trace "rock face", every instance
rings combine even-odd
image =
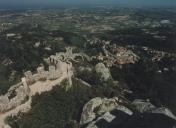
[[[96,115],[95,116],[94,109],[96,108],[102,104],[102,99],[98,97],[96,98],[95,98],[91,100],[84,106],[80,122],[81,125],[88,123],[94,120],[92,119],[95,119]]]
[[[152,109],[156,109],[154,108],[156,107],[149,102],[144,101],[144,100],[137,99],[133,101],[132,104],[133,105],[134,105],[138,112],[139,111],[141,113],[152,110]]]
[[[174,116],[172,112],[167,108],[163,107],[158,108],[153,105],[149,102],[147,102],[143,100],[136,100],[134,101],[133,101],[132,105],[134,105],[139,112],[144,113],[144,112],[151,113],[155,113],[162,114],[171,118],[175,119],[176,121],[176,116]]]
[[[86,124],[92,121],[96,118],[97,114],[100,115],[105,114],[105,113],[110,111],[114,109],[118,106],[118,99],[119,98],[115,97],[111,99],[96,97],[98,98],[95,98],[91,100],[84,106],[80,122],[81,126],[82,125]],[[96,113],[95,111],[96,109]]]
[[[111,76],[109,69],[105,67],[106,66],[102,63],[98,63],[95,67],[96,72],[101,74],[101,78],[106,81],[107,80],[112,77]]]
[[[136,100],[130,104],[129,105],[133,106],[135,111],[136,112],[134,112],[125,106],[119,104],[122,104],[118,98],[116,97],[110,99],[97,97],[91,100],[84,106],[83,111],[81,117],[80,124],[82,128],[175,128],[176,126],[176,119],[175,117],[169,109],[165,108],[157,108],[149,102],[147,102],[143,100]]]

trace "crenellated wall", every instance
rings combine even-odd
[[[22,82],[21,85],[20,85],[12,91],[13,90],[9,90],[5,95],[1,96],[0,97],[0,113],[3,113],[16,107],[20,105],[25,99],[29,94],[30,92],[28,87],[27,86],[23,86]]]
[[[25,72],[24,75],[25,73],[25,77],[27,84],[27,85],[31,85],[38,81],[53,80],[54,80],[62,76],[63,72],[65,72],[67,68],[68,64],[65,62],[59,61],[61,60],[55,60],[57,59],[53,57],[55,56],[50,56],[52,57],[48,58],[49,62],[48,60],[49,67],[48,71],[45,70],[43,66],[37,68],[37,72],[36,74],[32,74],[32,72],[30,71]]]
[[[0,96],[0,128],[10,128],[10,126],[6,124],[5,119],[9,116],[17,115],[20,112],[26,112],[31,109],[32,95],[33,97],[36,93],[41,94],[41,92],[49,91],[50,90],[55,86],[59,84],[62,80],[67,79],[69,80],[69,86],[65,88],[69,89],[72,85],[72,79],[71,79],[73,75],[72,64],[69,60],[63,60],[61,56],[57,56],[57,52],[56,55],[53,55],[46,59],[44,59],[48,64],[49,66],[47,71],[43,66],[38,67],[37,69],[37,73],[34,74],[30,71],[24,72],[24,76],[21,80],[21,82],[15,85],[11,86],[11,87],[5,95]],[[65,53],[59,53],[63,55]],[[66,56],[64,56],[68,58],[70,57]]]
[[[38,81],[55,80],[61,77],[63,73],[68,71],[71,67],[72,65],[68,63],[64,62],[61,61],[54,56],[52,56],[48,58],[49,62],[48,60],[49,67],[48,71],[45,70],[43,66],[41,66],[37,68],[37,73],[33,75],[31,71],[28,71],[24,73],[24,77],[20,80],[22,81],[16,85],[12,86],[5,95],[1,96],[0,97],[0,113],[3,113],[12,109],[22,104],[22,103],[28,95],[29,97],[30,91],[29,86],[30,86],[37,82]]]

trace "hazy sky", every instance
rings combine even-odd
[[[176,6],[176,0],[0,0],[0,7],[11,7],[16,6],[20,7],[25,5],[26,6],[41,6],[39,7],[45,6],[46,8],[47,4],[49,6],[55,5],[54,6],[74,5],[72,6],[82,5],[97,6],[102,5],[107,6],[111,5],[128,6]]]

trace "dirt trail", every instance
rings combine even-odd
[[[54,86],[58,85],[60,82],[66,78],[68,78],[68,71],[67,71],[63,73],[61,77],[55,80],[50,81],[52,80],[42,81],[44,82],[40,81],[39,81],[35,83],[34,84],[29,86],[30,90],[30,94],[29,98],[30,97],[28,101],[23,104],[22,104],[19,106],[9,111],[2,114],[0,114],[0,128],[11,128],[10,126],[5,123],[5,119],[9,116],[14,116],[18,114],[19,112],[23,112],[25,113],[29,111],[31,109],[32,97],[33,96],[38,93],[39,94],[52,90]],[[69,72],[71,72],[70,70]]]

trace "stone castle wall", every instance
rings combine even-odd
[[[58,60],[53,56],[51,56],[51,57],[47,59],[49,66],[49,67],[48,71],[45,70],[43,66],[37,68],[37,72],[36,74],[32,74],[32,72],[30,71],[25,72],[25,78],[28,85],[30,85],[38,81],[53,80],[60,78],[65,70],[66,70],[68,64],[65,62],[60,61]]]
[[[28,71],[24,73],[24,77],[20,80],[22,81],[16,85],[12,86],[5,95],[1,96],[0,97],[0,113],[3,113],[8,111],[22,104],[28,95],[29,97],[30,95],[30,91],[29,86],[33,84],[38,81],[54,80],[60,78],[66,70],[69,75],[68,70],[72,67],[71,63],[64,62],[59,60],[56,56],[52,56],[47,59],[49,66],[49,67],[48,71],[45,70],[43,66],[41,66],[37,68],[37,73],[33,75],[31,71]]]
[[[37,68],[37,72],[36,74],[32,74],[32,72],[30,71],[25,72],[25,77],[22,78],[22,82],[19,83],[17,87],[17,85],[12,86],[5,95],[1,96],[0,97],[0,113],[3,113],[12,109],[22,104],[22,103],[27,96],[29,96],[30,90],[29,91],[29,86],[33,84],[38,81],[53,80],[57,79],[57,78],[61,77],[62,73],[61,71],[54,66],[49,66],[49,71],[45,71],[44,68],[45,67],[39,67]]]
[[[29,94],[30,92],[28,87],[27,86],[23,86],[22,82],[15,90],[9,90],[5,95],[1,96],[0,97],[0,113],[2,113],[12,109],[20,105],[25,99]]]

